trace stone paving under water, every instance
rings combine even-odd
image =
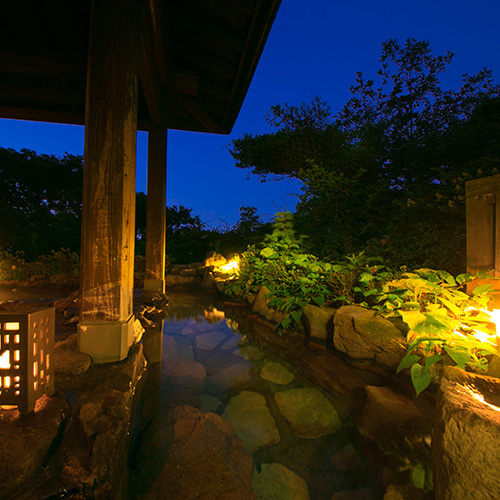
[[[142,395],[131,454],[131,471],[128,489],[129,498],[139,498],[148,491],[168,453],[162,441],[165,416],[171,408],[187,404],[205,412],[214,412],[229,422],[253,458],[254,466],[252,485],[257,498],[285,500],[347,498],[338,494],[350,491],[356,495],[350,498],[375,499],[381,497],[373,469],[373,456],[352,425],[346,402],[333,397],[300,375],[288,361],[274,353],[266,352],[253,342],[244,318],[232,319],[212,305],[211,297],[176,293],[170,296],[169,316],[165,319],[162,335],[162,361],[148,367],[148,379]]]

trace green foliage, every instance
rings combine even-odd
[[[409,368],[412,382],[417,395],[428,387],[432,379],[431,366],[447,358],[463,369],[467,368],[480,372],[487,372],[488,362],[487,356],[493,354],[499,355],[498,347],[488,338],[496,339],[496,330],[490,316],[485,310],[490,299],[489,292],[490,285],[481,285],[475,288],[471,296],[462,291],[463,286],[475,278],[472,274],[462,274],[455,278],[447,272],[423,268],[412,272],[404,272],[399,278],[388,281],[382,288],[378,297],[378,312],[386,316],[400,316],[409,328],[408,337],[411,341],[406,354],[398,367],[397,372]],[[477,331],[482,332],[480,341],[477,337]]]
[[[83,161],[82,157],[66,154],[62,157],[51,155],[43,155],[24,149],[19,152],[12,149],[0,148],[0,217],[2,221],[2,230],[0,234],[0,247],[14,253],[22,250],[28,259],[33,259],[57,249],[62,246],[78,252],[80,245],[80,225]]]
[[[362,306],[367,307],[374,303],[374,299],[378,294],[381,286],[394,277],[394,272],[388,269],[383,263],[383,259],[379,257],[369,257],[363,252],[349,256],[345,256],[343,261],[332,265],[328,280],[329,285],[335,298],[332,300],[347,304],[352,304],[356,303]]]
[[[0,280],[25,280],[34,275],[41,276],[48,276],[56,274],[75,274],[79,272],[80,260],[78,254],[67,249],[62,248],[47,255],[43,255],[30,262],[25,261],[24,252],[18,251],[14,254],[0,249]]]
[[[276,128],[276,132],[254,136],[248,135],[232,142],[232,153],[238,167],[245,168],[266,179],[275,175],[299,178],[304,184],[295,219],[295,226],[299,232],[309,235],[318,256],[329,261],[364,250],[368,253],[382,256],[387,264],[395,268],[405,265],[410,268],[429,267],[448,270],[456,275],[465,269],[465,181],[500,172],[500,86],[494,83],[491,71],[484,69],[473,75],[464,75],[458,90],[445,90],[439,80],[453,59],[453,54],[433,55],[429,43],[411,38],[402,44],[392,39],[383,43],[380,69],[373,79],[359,73],[351,90],[352,97],[338,113],[333,114],[326,103],[316,96],[311,103],[294,106],[288,104],[272,106],[267,121]]]
[[[251,246],[242,255],[240,261],[240,273],[237,279],[227,283],[226,292],[230,294],[245,295],[249,293],[254,294],[263,286],[267,287],[269,291],[268,297],[270,306],[286,314],[283,320],[277,325],[277,329],[280,334],[294,323],[300,323],[303,307],[310,302],[320,306],[331,296],[327,283],[327,277],[332,265],[320,261],[313,255],[305,252],[305,237],[296,234],[293,225],[293,216],[289,213],[277,213],[273,232],[265,237],[261,249]]]

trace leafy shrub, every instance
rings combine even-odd
[[[29,278],[30,276],[39,275],[49,276],[53,274],[74,274],[79,272],[80,259],[77,253],[64,248],[57,251],[52,251],[47,255],[43,255],[31,262],[26,262],[24,256],[24,252],[18,250],[14,255],[4,250],[0,250],[0,280],[24,280]]]
[[[412,382],[417,394],[428,387],[433,377],[429,367],[446,359],[450,359],[462,369],[468,368],[480,372],[486,372],[488,368],[488,355],[500,355],[499,350],[492,338],[496,340],[496,328],[486,308],[490,299],[489,291],[491,285],[481,285],[476,287],[470,296],[463,291],[464,286],[476,277],[470,273],[462,274],[455,278],[447,272],[423,268],[410,272],[404,272],[400,278],[389,281],[383,286],[379,295],[377,308],[379,313],[385,316],[400,316],[410,329],[408,337],[411,341],[406,354],[396,372],[409,367]]]
[[[285,317],[277,326],[278,334],[290,327],[293,322],[299,323],[302,315],[302,310],[305,305],[312,302],[320,306],[332,295],[327,283],[328,273],[331,269],[331,265],[320,261],[312,254],[306,253],[304,237],[295,234],[293,227],[293,215],[287,212],[276,214],[273,233],[265,236],[261,250],[252,245],[242,255],[240,261],[240,273],[237,279],[229,282],[225,291],[230,294],[244,295],[257,292],[262,285],[269,289],[269,305],[280,311],[287,313]]]

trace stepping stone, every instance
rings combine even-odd
[[[240,347],[239,344],[243,344],[244,340],[240,337],[237,335],[232,334],[234,335],[226,342],[222,345],[221,349],[226,350],[233,350]]]
[[[300,437],[309,438],[315,438],[333,433],[337,431],[341,428],[341,422],[336,411],[328,399],[316,388],[309,387],[307,388],[297,388],[275,393],[274,398],[281,414],[289,424],[295,434]]]
[[[163,373],[168,379],[168,383],[172,385],[185,387],[199,392],[203,389],[206,377],[206,371],[203,365],[197,362],[181,359],[170,359],[162,361],[162,367]]]
[[[343,470],[356,471],[361,471],[365,469],[356,450],[352,444],[348,444],[343,448],[333,455],[330,459],[335,466],[339,469]]]
[[[213,375],[207,378],[209,381],[220,388],[227,389],[241,386],[251,381],[250,371],[252,367],[252,365],[246,362],[239,362],[228,367]]]
[[[264,357],[265,353],[256,346],[248,345],[249,346],[244,346],[237,348],[239,349],[234,350],[232,354],[243,359],[251,361],[258,360]]]
[[[252,453],[257,450],[271,445],[280,441],[280,436],[274,420],[266,404],[265,398],[262,394],[251,391],[242,391],[241,393],[231,398],[222,415],[233,427],[248,451]]]
[[[218,331],[211,331],[213,332],[206,333],[195,337],[197,347],[204,350],[210,350],[216,347],[220,342],[226,338],[226,334],[222,332]]]
[[[277,463],[264,463],[260,465],[260,473],[255,466],[252,478],[252,486],[258,500],[310,500],[308,488],[304,479],[281,464]]]
[[[213,396],[204,394],[200,396],[201,404],[200,411],[205,412],[216,412],[220,405],[221,405],[221,401],[217,398]]]
[[[266,380],[280,385],[285,385],[289,383],[294,379],[295,375],[286,368],[281,364],[276,362],[267,362],[262,369],[260,373],[261,377]]]
[[[181,334],[185,336],[186,335],[190,335],[196,333],[194,332],[196,331],[189,327],[184,327],[181,333]]]

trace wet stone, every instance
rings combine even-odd
[[[347,471],[360,471],[364,469],[363,463],[362,463],[356,450],[352,444],[348,444],[343,448],[336,453],[331,457],[331,462],[339,469]]]
[[[204,394],[200,396],[201,404],[200,411],[205,412],[216,412],[219,407],[220,407],[221,403],[221,401],[216,397],[209,395]]]
[[[233,335],[230,339],[223,344],[221,348],[223,350],[233,350],[239,347],[245,343],[245,340],[241,338],[241,337],[237,335]]]
[[[260,373],[261,377],[266,380],[280,385],[285,385],[289,383],[294,379],[295,375],[286,368],[281,364],[276,362],[268,362],[262,369]]]
[[[275,393],[274,398],[281,414],[287,421],[295,434],[300,437],[309,438],[315,438],[336,432],[341,428],[341,423],[338,415],[335,409],[326,397],[317,388],[297,388]]]
[[[233,355],[240,357],[246,360],[253,361],[259,360],[263,358],[265,354],[259,347],[252,345],[247,345],[249,346],[244,346],[237,349],[233,351]]]
[[[271,445],[280,441],[280,436],[274,420],[267,406],[264,395],[251,391],[243,391],[230,400],[222,415],[232,426],[247,449],[251,453],[257,450]]]
[[[181,333],[183,335],[191,335],[195,333],[195,332],[196,331],[189,327],[184,327]]]
[[[259,468],[255,467],[252,477],[252,486],[258,499],[267,500],[271,499],[282,500],[286,500],[290,499],[297,500],[310,500],[308,488],[304,479],[297,474],[281,464],[277,463],[262,463]]]
[[[226,338],[226,334],[222,332],[218,331],[214,331],[196,336],[196,346],[201,349],[206,350],[210,350],[215,348],[220,342]]]
[[[208,379],[211,383],[220,388],[227,389],[241,386],[251,381],[250,372],[252,368],[252,365],[246,362],[240,362],[230,366],[211,376]]]

